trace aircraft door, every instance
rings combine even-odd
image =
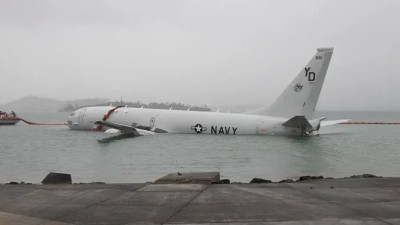
[[[78,121],[79,125],[83,125],[84,117],[87,109],[85,108],[86,109],[82,109],[79,114]]]
[[[152,117],[150,118],[149,127],[152,128],[155,126],[155,117]]]

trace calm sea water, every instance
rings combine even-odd
[[[21,122],[14,126],[0,126],[0,183],[19,181],[38,183],[50,172],[72,173],[73,182],[84,182],[101,181],[109,183],[152,181],[168,173],[191,171],[221,171],[221,178],[228,178],[232,181],[247,182],[256,176],[276,181],[289,178],[295,179],[303,175],[322,175],[328,177],[340,177],[368,173],[385,176],[400,176],[400,125],[338,125],[320,130],[321,136],[305,137],[262,136],[227,136],[166,134],[133,138],[101,143],[96,141],[112,135],[96,132],[74,131],[65,126],[31,126]],[[373,121],[400,122],[400,112],[324,112],[318,114],[328,116],[330,120],[348,118],[354,121]],[[19,114],[20,117],[33,122],[66,122],[67,113]]]

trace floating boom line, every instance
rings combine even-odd
[[[24,122],[29,125],[68,125],[65,123],[39,123],[31,122],[21,118],[16,118]]]

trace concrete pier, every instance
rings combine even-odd
[[[0,185],[0,223],[9,225],[18,224],[119,224],[286,224],[400,224],[400,178],[360,178],[358,179],[336,179],[310,180],[293,183],[239,184],[90,184],[56,185]]]
[[[160,184],[210,184],[214,182],[219,182],[220,180],[220,173],[218,172],[188,172],[190,173],[184,172],[186,173],[172,173],[158,179],[153,183]]]

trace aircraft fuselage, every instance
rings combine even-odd
[[[145,126],[153,130],[157,129],[158,131],[170,133],[180,133],[185,134],[189,133],[198,134],[225,135],[252,135],[256,134],[279,135],[296,135],[301,134],[301,129],[289,128],[281,125],[289,118],[282,118],[266,116],[231,113],[207,112],[154,109],[121,107],[115,110],[106,121],[118,124],[123,124],[134,127],[141,126]],[[112,107],[105,106],[103,107],[94,107],[84,108],[76,111],[68,117],[68,125],[71,129],[78,130],[92,130],[97,126],[95,122],[102,119]],[[102,128],[103,131],[108,128]]]

